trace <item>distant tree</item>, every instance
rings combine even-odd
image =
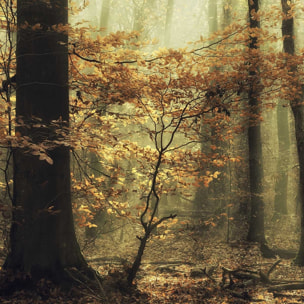
[[[209,30],[209,34],[211,34],[218,30],[218,15],[217,4],[217,0],[213,1],[208,1],[208,20]]]
[[[223,3],[223,21],[224,25],[228,25],[231,21],[232,19],[232,2],[231,0],[227,0],[227,1]]]
[[[133,23],[132,30],[136,31],[141,35],[138,37],[138,41],[147,39],[156,38],[151,36],[156,25],[155,19],[156,4],[156,0],[145,1],[141,0],[135,0],[137,1],[133,1]]]
[[[103,0],[102,3],[101,13],[100,20],[100,26],[101,28],[105,28],[105,31],[108,32],[109,21],[110,11],[110,0]]]
[[[206,187],[203,182],[196,192],[194,200],[195,208],[194,216],[196,219],[199,215],[203,215],[210,211],[218,214],[223,213],[223,208],[227,200],[221,198],[225,198],[226,184],[225,182],[227,181],[224,177],[224,173]],[[201,130],[201,150],[203,154],[210,155],[215,154],[222,155],[223,150],[228,147],[224,147],[225,143],[219,140],[219,133],[216,129],[215,124],[213,125],[202,123]],[[219,30],[219,20],[217,5],[217,1],[208,1],[208,28],[210,37]],[[224,98],[224,89],[222,90],[220,82],[215,81],[211,81],[209,85],[209,91],[206,95],[209,100],[213,102],[219,102],[221,103]],[[217,72],[223,71],[225,67],[212,66],[210,69],[211,75],[213,72],[215,76]],[[216,110],[209,113],[209,119],[216,119],[219,114]],[[217,170],[216,165],[210,164],[209,171]],[[221,134],[225,134],[225,130],[221,130]]]
[[[290,155],[290,139],[289,116],[288,118],[289,111],[288,107],[284,107],[281,103],[277,107],[277,118],[278,140],[278,145],[279,149],[278,152],[279,154],[277,162],[277,168],[275,190],[275,197],[274,206],[276,215],[285,214],[288,212],[287,205],[288,183],[288,171]]]
[[[10,245],[9,252],[3,268],[19,272],[29,273],[35,280],[45,276],[57,281],[67,279],[66,268],[73,267],[80,269],[87,269],[87,265],[80,251],[75,235],[71,202],[70,177],[70,165],[69,148],[61,143],[66,135],[69,122],[68,52],[67,46],[68,38],[67,31],[65,27],[68,21],[68,0],[60,0],[50,3],[40,0],[17,0],[18,25],[17,56],[16,135],[17,143],[13,151],[14,184],[13,199],[13,215],[10,236]]]
[[[174,2],[174,0],[168,0],[167,5],[166,16],[165,23],[164,38],[164,44],[170,46],[171,38],[171,33],[173,16]]]
[[[280,100],[277,106],[276,113],[277,111],[277,122],[278,144],[278,157],[276,167],[275,193],[274,206],[275,217],[284,214],[288,214],[287,198],[288,200],[288,169],[289,167],[291,154],[290,153],[290,138],[289,115],[289,108],[286,104],[286,100]],[[291,42],[288,41],[289,38],[285,37],[283,44],[283,52],[287,52],[288,48],[287,44]],[[286,35],[283,33],[290,31],[290,29],[286,28],[286,22],[284,19],[282,22],[282,35]],[[293,54],[295,50],[290,50],[289,54]],[[280,4],[283,5],[283,0]],[[288,20],[288,25],[290,22]]]
[[[261,91],[258,67],[257,53],[258,47],[258,38],[255,31],[260,28],[260,23],[257,16],[254,15],[259,11],[259,5],[258,0],[248,0],[250,30],[251,30],[249,46],[249,88],[248,92],[249,108],[249,115],[250,115],[248,131],[249,157],[250,192],[250,198],[251,210],[248,235],[247,238],[250,241],[265,243],[264,224],[264,204],[262,196],[263,192],[262,184],[263,180],[262,151],[262,147],[260,123],[261,108],[260,93]]]

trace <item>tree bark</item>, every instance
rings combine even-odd
[[[249,72],[250,86],[248,95],[249,103],[250,120],[248,130],[249,158],[250,195],[251,209],[248,234],[247,239],[250,241],[265,243],[264,226],[264,203],[262,197],[263,187],[262,189],[263,176],[262,153],[260,121],[261,108],[259,94],[261,88],[260,87],[258,71],[258,59],[255,51],[258,49],[258,40],[255,34],[250,37],[249,51],[250,53],[250,65]],[[248,0],[250,29],[254,30],[259,28],[260,24],[258,20],[252,16],[252,12],[258,12],[259,8],[258,0]]]
[[[299,250],[297,256],[295,260],[296,264],[304,266],[304,107],[301,103],[299,104],[293,104],[292,107],[293,115],[294,113],[295,122],[296,138],[298,155],[300,172],[299,183],[299,188],[301,211],[301,220],[300,241],[300,245]]]
[[[10,251],[4,266],[7,269],[30,273],[33,278],[46,277],[60,280],[65,267],[85,268],[87,265],[80,251],[75,235],[71,203],[70,182],[70,163],[69,148],[59,144],[54,144],[47,152],[54,164],[39,159],[37,155],[33,155],[29,145],[16,147],[13,152],[14,181],[13,202],[13,218],[10,235]],[[19,139],[28,140],[36,145],[43,145],[47,139],[50,143],[63,139],[64,135],[57,135],[61,133],[65,133],[68,126],[69,116],[69,105],[67,32],[55,26],[67,24],[68,0],[59,0],[48,3],[41,0],[18,0],[17,78],[16,103],[16,135]],[[38,27],[33,30],[32,26]]]
[[[289,157],[289,149],[290,145],[289,134],[288,111],[285,108],[278,106],[277,112],[279,149],[279,159],[277,165],[278,177],[276,182],[275,191],[276,192],[275,199],[275,212],[282,214],[287,214],[287,192],[288,176],[286,170],[287,165]],[[293,33],[293,19],[282,20],[282,36],[285,37],[283,41],[283,51],[291,55],[293,55],[295,51],[294,46],[294,41],[292,37]],[[281,0],[282,10],[285,15],[290,8],[287,3],[287,1]]]
[[[294,97],[296,98],[290,100],[290,103],[294,117],[295,125],[295,129],[297,148],[299,164],[300,173],[299,182],[299,192],[301,208],[301,224],[300,245],[299,250],[297,256],[295,260],[296,264],[303,266],[304,264],[304,107],[299,97]],[[293,35],[294,33],[294,20],[292,16],[288,18],[283,18],[282,24],[283,48],[284,52],[290,55],[295,55],[295,47]],[[293,1],[281,0],[282,10],[283,14],[287,15],[291,8],[290,4]],[[296,73],[297,67],[292,64],[291,63],[290,67],[290,73]],[[298,84],[296,83],[293,85],[298,86]]]
[[[146,232],[142,239],[140,239],[140,245],[134,262],[133,263],[132,267],[129,270],[128,276],[127,279],[128,285],[131,286],[133,282],[140,267],[143,254],[146,247],[147,242],[150,235],[151,231],[147,233]]]

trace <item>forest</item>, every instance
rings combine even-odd
[[[0,234],[0,303],[98,303],[102,304],[249,303],[304,303],[304,26],[304,0],[4,0],[0,0]]]

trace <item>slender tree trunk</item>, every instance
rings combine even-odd
[[[168,0],[167,4],[167,8],[165,24],[165,28],[164,43],[166,46],[170,46],[171,41],[171,37],[172,21],[173,16],[174,0]]]
[[[103,0],[102,2],[102,6],[100,20],[100,26],[101,28],[105,28],[105,33],[109,32],[108,31],[109,20],[110,12],[110,0]]]
[[[140,245],[137,253],[135,261],[134,261],[132,266],[129,271],[127,279],[129,285],[131,286],[133,281],[134,280],[139,269],[141,264],[141,262],[148,239],[148,238],[150,235],[150,233],[146,235],[140,240]]]
[[[199,223],[204,221],[202,219],[203,215],[209,212],[223,213],[222,206],[217,204],[218,200],[217,194],[223,195],[223,191],[218,191],[222,187],[221,183],[222,181],[221,177],[215,180],[207,187],[202,183],[200,187],[196,191],[194,201],[195,207],[193,217],[199,220]],[[207,155],[211,152],[210,146],[213,145],[218,146],[219,142],[215,139],[216,135],[212,126],[204,125],[202,122],[201,129],[201,133],[203,139],[201,145],[201,152]],[[210,36],[218,30],[217,0],[208,0],[208,27]],[[210,163],[208,170],[212,171],[214,168]],[[214,113],[210,113],[210,118],[217,114]],[[211,91],[214,84],[210,83],[210,89]],[[217,154],[221,151],[216,150]],[[203,225],[202,229],[203,231],[205,227]],[[216,70],[213,67],[212,70]],[[201,174],[203,175],[203,171]]]
[[[17,120],[16,135],[21,139],[30,141],[36,145],[40,145],[47,140],[54,146],[47,152],[52,161],[39,160],[38,155],[33,155],[30,146],[20,146],[15,148],[13,153],[14,165],[13,219],[10,236],[10,251],[5,263],[5,268],[29,273],[35,278],[47,276],[55,280],[61,280],[66,267],[82,268],[87,267],[84,259],[81,254],[75,235],[72,212],[70,186],[70,164],[69,149],[63,145],[54,144],[53,140],[59,140],[63,137],[57,134],[64,131],[68,124],[69,117],[67,32],[60,30],[52,29],[52,25],[67,24],[67,14],[68,0],[62,0],[52,1],[51,4],[41,0],[18,0],[17,78],[17,89],[16,114]],[[35,24],[37,29],[31,29]]]
[[[297,256],[295,260],[296,264],[304,266],[304,107],[301,99],[296,97],[290,101],[291,106],[294,117],[295,123],[295,128],[298,156],[300,172],[299,183],[299,196],[301,207],[301,224],[300,245],[299,250]],[[283,42],[283,46],[284,52],[290,55],[295,55],[295,47],[293,35],[294,35],[294,21],[293,17],[290,17],[282,20],[282,35],[284,38]],[[281,0],[282,10],[285,15],[287,15],[291,8],[290,4],[293,1]],[[291,64],[290,69],[290,73],[296,73],[297,67]]]
[[[261,109],[259,97],[260,88],[259,88],[258,63],[258,59],[255,54],[258,47],[258,41],[256,35],[250,37],[249,49],[251,65],[249,70],[250,86],[248,95],[249,103],[249,110],[251,116],[248,129],[249,159],[250,194],[251,211],[249,225],[249,229],[247,239],[250,241],[265,243],[264,226],[264,203],[262,197],[263,188],[262,187],[263,173],[261,136],[260,123],[259,119],[261,113]],[[252,17],[252,11],[258,12],[259,8],[258,0],[248,0],[249,15],[250,21],[250,28],[254,30],[260,27],[259,21]]]
[[[224,28],[231,23],[232,17],[232,0],[228,0],[224,3],[223,4],[223,22]]]
[[[144,24],[143,26],[144,20],[144,6],[145,4],[143,3],[136,5],[135,1],[134,3],[134,15],[133,30],[135,31],[142,32],[144,29]]]
[[[197,223],[203,222],[202,218],[204,213],[213,212],[215,209],[220,210],[220,214],[223,211],[216,207],[219,205],[214,206],[215,194],[215,188],[218,190],[220,186],[219,181],[215,180],[210,184],[208,188],[202,182],[200,187],[196,189],[194,201],[195,208],[194,209],[193,218],[199,222]],[[207,155],[210,153],[210,145],[212,144],[217,146],[218,142],[213,138],[215,135],[213,129],[201,123],[201,133],[203,139],[201,145],[201,152]],[[217,0],[209,0],[208,5],[208,23],[209,35],[211,35],[218,30],[217,7]],[[210,164],[210,168],[207,169],[211,171],[214,169]],[[211,112],[210,117],[216,115]],[[210,89],[212,88],[212,84],[210,84]],[[218,184],[214,187],[215,182]],[[203,175],[203,172],[200,173]],[[205,228],[203,225],[203,229]]]
[[[209,0],[208,3],[208,20],[209,30],[209,34],[211,34],[218,30],[218,22],[217,5],[217,0]]]
[[[274,207],[276,215],[287,214],[287,203],[288,181],[288,170],[287,172],[289,162],[290,154],[289,124],[288,115],[288,108],[283,107],[280,105],[278,105],[277,110],[277,127],[278,131],[279,155],[277,163],[277,177],[275,187],[275,198]]]

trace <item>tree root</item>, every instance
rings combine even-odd
[[[40,273],[39,276],[32,275],[32,274],[14,270],[2,270],[0,276],[0,295],[7,296],[11,295],[18,291],[22,290],[33,291],[37,291],[41,290],[45,293],[47,293],[48,289],[52,289],[47,287],[48,285],[61,290],[64,292],[68,292],[76,286],[82,286],[85,284],[94,286],[94,283],[97,287],[94,276],[94,270],[89,267],[85,267],[81,269],[74,268],[69,269],[65,268],[61,269],[61,268],[49,273],[46,272],[43,277]]]
[[[263,257],[268,258],[274,258],[278,256],[279,257],[283,259],[293,259],[296,257],[297,253],[297,251],[292,249],[287,249],[275,248],[277,247],[271,248],[269,247],[265,244],[261,244],[261,252]]]

